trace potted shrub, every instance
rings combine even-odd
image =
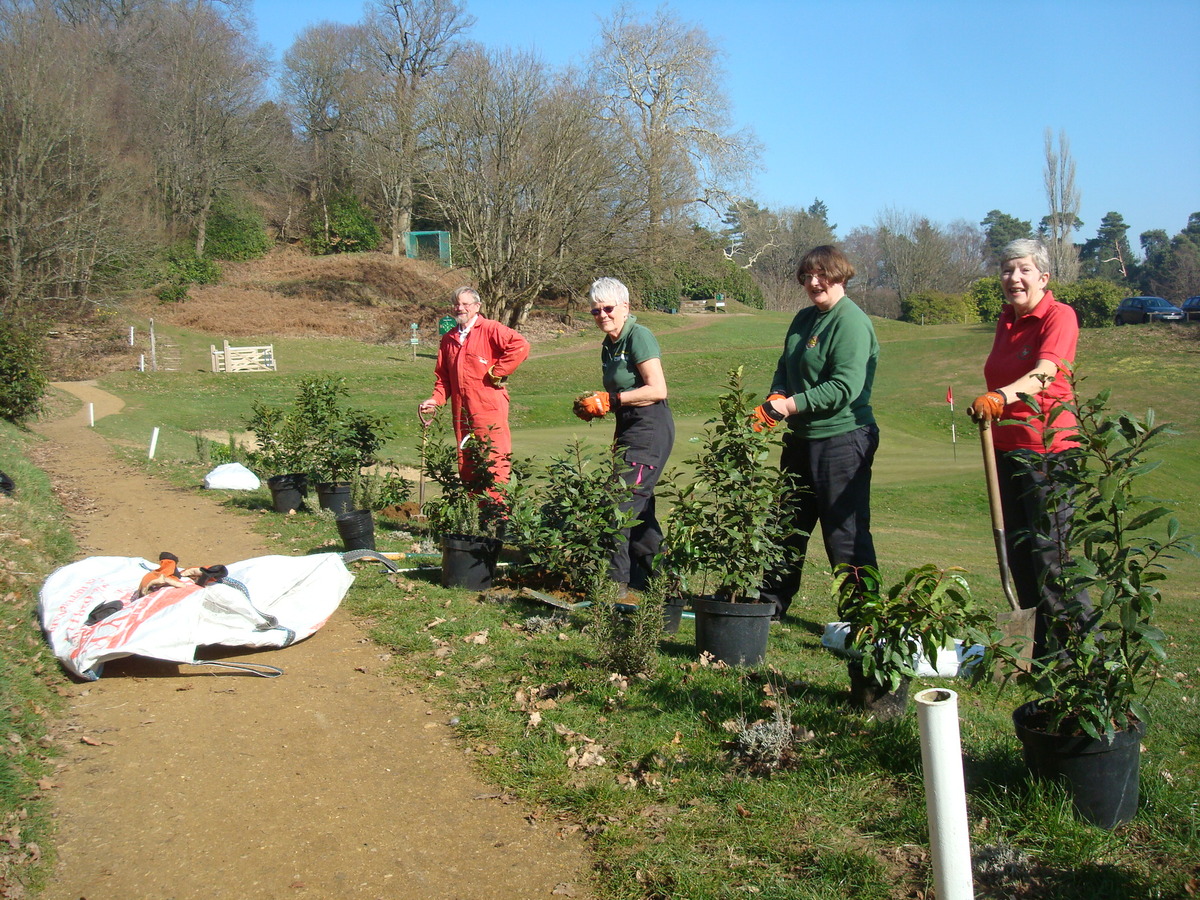
[[[634,515],[620,512],[620,505],[631,497],[631,489],[619,475],[616,465],[623,464],[611,449],[597,457],[578,439],[541,469],[528,461],[517,467],[508,491],[512,505],[508,539],[522,548],[537,575],[552,588],[561,588],[581,596],[592,593],[594,584],[607,579],[613,549],[624,528],[632,526]]]
[[[1070,407],[1077,415],[1079,448],[1061,452],[1073,454],[1077,465],[1055,483],[1056,500],[1069,498],[1075,509],[1067,551],[1072,561],[1063,567],[1060,586],[1069,598],[1086,588],[1093,607],[1090,614],[1076,606],[1048,628],[1047,652],[1028,672],[1012,669],[1012,676],[1036,695],[1012,716],[1028,768],[1036,777],[1061,778],[1067,783],[1078,815],[1106,829],[1127,821],[1136,813],[1139,790],[1138,768],[1141,738],[1151,719],[1145,702],[1165,657],[1165,635],[1154,622],[1168,560],[1182,553],[1195,553],[1191,535],[1185,535],[1165,502],[1141,494],[1137,480],[1159,465],[1147,456],[1172,430],[1156,423],[1152,409],[1142,418],[1108,412],[1109,391]],[[1001,646],[995,652],[1011,657],[1012,651]]]
[[[360,469],[351,479],[351,508],[336,515],[335,522],[345,550],[376,549],[374,531],[374,513],[390,506],[404,503],[411,497],[413,487],[411,482],[392,471],[368,471]]]
[[[427,500],[423,509],[430,531],[440,540],[442,548],[442,585],[446,587],[462,587],[475,590],[485,590],[490,586],[505,534],[509,506],[506,493],[496,481],[490,466],[490,441],[468,440],[463,451],[471,455],[471,471],[479,473],[469,481],[463,479],[459,472],[456,447],[443,438],[429,443],[422,462],[424,475],[441,486],[440,496]]]
[[[301,379],[293,413],[307,433],[310,446],[310,464],[316,485],[319,505],[337,514],[352,512],[352,481],[364,468],[378,463],[378,452],[390,434],[390,426],[385,418],[365,410],[346,406],[342,402],[349,392],[344,379],[323,375]]]
[[[730,371],[727,392],[719,398],[720,416],[706,429],[699,454],[686,462],[695,467],[693,476],[684,482],[675,472],[667,479],[663,492],[672,509],[663,548],[665,569],[687,580],[696,614],[696,648],[730,664],[755,665],[764,658],[774,604],[759,601],[759,589],[765,572],[786,562],[785,539],[791,534],[780,500],[787,477],[769,461],[778,438],[769,431],[756,432],[750,422],[756,399],[742,388],[742,368]]]
[[[885,720],[903,716],[906,710],[910,679],[915,678],[918,653],[936,664],[939,649],[953,647],[955,638],[974,643],[975,639],[990,632],[991,614],[974,604],[962,569],[941,569],[930,563],[907,571],[899,581],[885,588],[877,568],[838,566],[832,588],[841,619],[850,625],[847,646],[851,704]]]
[[[304,424],[292,411],[255,401],[252,405],[252,414],[245,424],[254,437],[256,447],[247,454],[251,466],[264,476],[271,491],[275,510],[284,513],[293,512],[301,508],[307,488],[307,474],[310,464],[308,432]]]

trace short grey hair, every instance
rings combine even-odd
[[[1003,249],[1000,257],[1001,265],[1009,260],[1030,257],[1036,266],[1039,272],[1048,273],[1050,269],[1050,263],[1048,251],[1042,242],[1032,239],[1017,239],[1007,244]]]
[[[592,303],[609,303],[615,305],[620,304],[629,305],[629,292],[627,287],[618,279],[610,277],[602,277],[593,282],[589,290],[589,298]]]
[[[453,291],[451,299],[452,303],[458,300],[461,295],[466,294],[470,295],[471,301],[478,305],[482,304],[481,298],[477,290],[469,286],[460,286]]]

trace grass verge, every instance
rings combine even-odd
[[[45,474],[28,461],[32,436],[0,420],[0,469],[11,477],[17,486],[13,496],[0,496],[0,732],[0,897],[20,897],[25,888],[37,888],[44,880],[53,855],[50,799],[53,744],[46,730],[61,710],[62,699],[58,690],[66,679],[41,636],[36,613],[38,587],[47,575],[74,555],[75,545]]]

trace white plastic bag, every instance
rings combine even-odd
[[[961,640],[955,640],[953,648],[943,648],[939,649],[936,661],[932,664],[921,650],[914,655],[915,669],[919,677],[954,677],[960,674],[967,676],[973,666],[983,654],[983,648],[979,645],[965,646]],[[845,622],[834,622],[826,624],[821,642],[824,647],[837,655],[849,658],[856,657],[861,654],[847,650],[846,644],[849,639],[850,625]]]
[[[240,463],[227,463],[216,467],[205,476],[204,483],[205,488],[210,489],[239,490],[254,490],[259,488],[261,482],[254,473]]]

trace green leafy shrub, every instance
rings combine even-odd
[[[406,503],[412,498],[414,487],[413,483],[396,472],[390,470],[380,469],[375,471],[361,470],[351,481],[355,508],[377,511]],[[388,460],[387,465],[393,464]]]
[[[1004,295],[999,277],[989,276],[977,280],[972,284],[969,293],[977,315],[980,322],[989,323],[997,322],[1004,305]]]
[[[310,209],[309,234],[308,243],[313,252],[324,255],[336,253],[374,250],[381,241],[381,233],[369,211],[357,197],[344,193],[330,201],[324,210],[318,205]],[[326,215],[329,219],[326,228]]]
[[[441,495],[426,501],[422,510],[435,537],[458,536],[504,539],[508,530],[510,510],[513,504],[505,486],[497,482],[491,466],[491,441],[485,438],[468,440],[462,448],[470,477],[465,480],[459,470],[457,445],[446,433],[447,426],[438,419],[433,426],[436,430],[434,438],[428,441],[423,452],[422,468],[424,475],[441,486]]]
[[[214,283],[221,278],[220,265],[214,260],[196,255],[192,248],[180,244],[168,251],[155,279],[161,285],[155,290],[155,294],[162,302],[180,302],[186,299],[191,285]]]
[[[1076,310],[1080,327],[1103,327],[1113,325],[1116,309],[1122,299],[1127,295],[1127,291],[1119,285],[1104,279],[1085,279],[1069,285],[1055,283],[1051,287],[1056,299],[1070,305]]]
[[[971,324],[979,321],[978,309],[975,300],[971,294],[952,294],[936,291],[921,291],[908,296],[901,303],[901,320],[909,322],[928,325],[941,324]]]
[[[205,249],[207,254],[217,259],[230,260],[247,260],[261,257],[270,249],[271,241],[267,233],[261,212],[245,198],[222,195],[214,203],[207,223]]]
[[[18,424],[38,414],[48,381],[46,374],[46,356],[43,336],[35,331],[20,326],[8,319],[0,318],[0,417]]]
[[[554,457],[543,471],[522,465],[512,488],[514,494],[512,532],[514,540],[525,547],[531,562],[547,577],[572,590],[585,592],[593,579],[606,577],[612,552],[624,529],[633,525],[633,516],[619,508],[631,497],[631,489],[619,475],[617,466],[624,464],[609,452],[596,459],[583,443],[577,440],[568,446],[564,454]]]
[[[757,602],[764,573],[781,567],[790,553],[784,542],[793,532],[781,500],[789,478],[770,462],[779,437],[774,431],[754,431],[751,417],[758,400],[742,389],[742,371],[740,367],[729,372],[728,391],[719,397],[720,417],[705,432],[700,453],[686,462],[694,467],[694,475],[686,482],[677,472],[668,475],[662,492],[673,511],[663,544],[665,570],[697,579],[692,588],[707,595],[710,582],[716,599],[728,602]]]
[[[1167,424],[1157,424],[1152,409],[1143,418],[1109,411],[1110,390],[1104,390],[1095,397],[1068,406],[1077,416],[1079,445],[1056,454],[1075,464],[1056,468],[1048,509],[1067,502],[1075,509],[1065,554],[1071,561],[1063,567],[1057,586],[1071,599],[1057,627],[1047,628],[1047,651],[1028,672],[1016,671],[1017,680],[1037,694],[1037,709],[1045,718],[1047,733],[1086,733],[1092,737],[1109,736],[1151,719],[1145,701],[1157,681],[1158,669],[1166,659],[1167,637],[1155,622],[1169,560],[1185,553],[1195,555],[1194,536],[1183,531],[1168,502],[1143,493],[1139,479],[1160,465],[1147,456],[1174,432]],[[1087,591],[1094,609],[1081,609],[1080,592]],[[1072,386],[1077,393],[1079,385],[1073,375]],[[1054,429],[1045,429],[1049,441]]]
[[[391,434],[391,426],[386,418],[366,410],[346,406],[342,402],[349,392],[344,377],[314,376],[301,379],[292,414],[296,416],[308,440],[311,471],[317,482],[350,482],[364,467],[378,463],[377,453]]]
[[[900,581],[885,588],[877,568],[867,565],[857,569],[844,565],[838,566],[832,588],[839,614],[851,626],[846,648],[860,660],[864,675],[890,691],[896,691],[904,679],[916,677],[915,654],[922,650],[927,660],[936,662],[939,648],[952,646],[956,638],[973,642],[990,633],[991,614],[973,601],[963,570],[954,568],[941,569],[931,563],[908,570]]]

